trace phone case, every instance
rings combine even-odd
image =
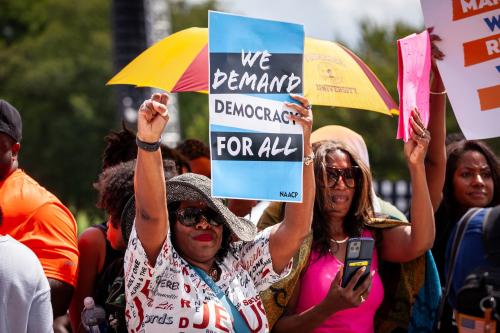
[[[344,262],[342,282],[341,286],[345,288],[348,283],[357,270],[366,265],[366,271],[360,278],[354,289],[356,289],[364,280],[370,272],[374,242],[373,238],[367,237],[361,237],[359,238],[350,238],[347,244],[345,261]]]

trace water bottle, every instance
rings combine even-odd
[[[91,297],[86,297],[84,300],[84,308],[81,315],[82,326],[83,325],[87,332],[94,333],[101,333],[101,330],[99,329],[99,325],[105,322],[105,312],[103,308],[95,305],[94,299]]]

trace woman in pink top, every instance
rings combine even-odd
[[[377,237],[371,267],[371,272],[358,288],[353,289],[364,270],[360,268],[345,288],[340,287],[343,263],[345,257],[347,240],[351,237],[373,237],[371,232],[364,227],[364,223],[374,214],[370,198],[371,188],[371,176],[368,168],[350,147],[330,141],[320,141],[315,146],[314,168],[316,183],[316,194],[312,227],[313,231],[313,243],[308,265],[302,274],[285,313],[274,326],[273,332],[367,332],[374,332],[374,316],[384,297],[384,289],[378,271],[378,258],[394,262],[406,262],[420,256],[432,246],[435,234],[433,213],[426,180],[424,160],[430,139],[429,133],[422,124],[418,112],[414,111],[411,118],[412,132],[411,139],[405,144],[404,149],[410,174],[413,193],[411,201],[411,226],[401,226],[381,230],[381,237]]]

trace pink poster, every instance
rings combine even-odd
[[[397,41],[398,51],[398,81],[397,85],[399,94],[399,119],[397,135],[397,139],[403,139],[405,143],[409,140],[411,132],[411,126],[409,121],[412,109],[417,108],[426,127],[429,119],[429,86],[431,59],[430,44],[429,34],[427,30],[419,34],[413,34],[401,39]]]

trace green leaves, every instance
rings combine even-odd
[[[95,195],[92,185],[100,169],[100,158],[104,147],[103,138],[118,122],[114,109],[112,91],[103,85],[111,75],[112,60],[109,15],[109,3],[96,0],[79,2],[60,0],[43,0],[38,1],[18,0],[7,2],[0,12],[0,31],[8,31],[7,35],[0,35],[0,83],[0,97],[10,101],[20,112],[23,119],[23,138],[19,165],[68,205],[77,210],[91,210],[94,215],[98,212],[94,207]]]
[[[121,117],[117,113],[111,88],[104,85],[113,75],[112,64],[110,19],[111,1],[92,0],[80,1],[54,0],[0,1],[0,97],[9,101],[20,111],[23,118],[23,138],[19,165],[76,212],[84,212],[90,221],[99,214],[95,206],[96,195],[92,185],[101,169],[101,157],[104,146],[103,138],[112,129],[120,127]],[[362,134],[369,149],[372,168],[375,178],[399,179],[406,174],[402,143],[394,139],[397,127],[397,117],[392,118],[378,113],[348,109],[315,107],[315,128],[330,124],[344,125]],[[373,70],[394,98],[398,98],[396,88],[397,66],[396,40],[413,32],[422,31],[422,27],[414,28],[399,22],[392,27],[379,26],[367,21],[361,23],[363,37],[355,51]],[[183,137],[198,138],[208,143],[208,98],[205,94],[183,93],[178,95]],[[207,9],[215,9],[216,1],[189,3],[184,0],[169,0],[173,32],[194,26],[207,27]],[[458,130],[452,112],[448,112],[448,131]],[[498,139],[491,144],[498,150]]]

